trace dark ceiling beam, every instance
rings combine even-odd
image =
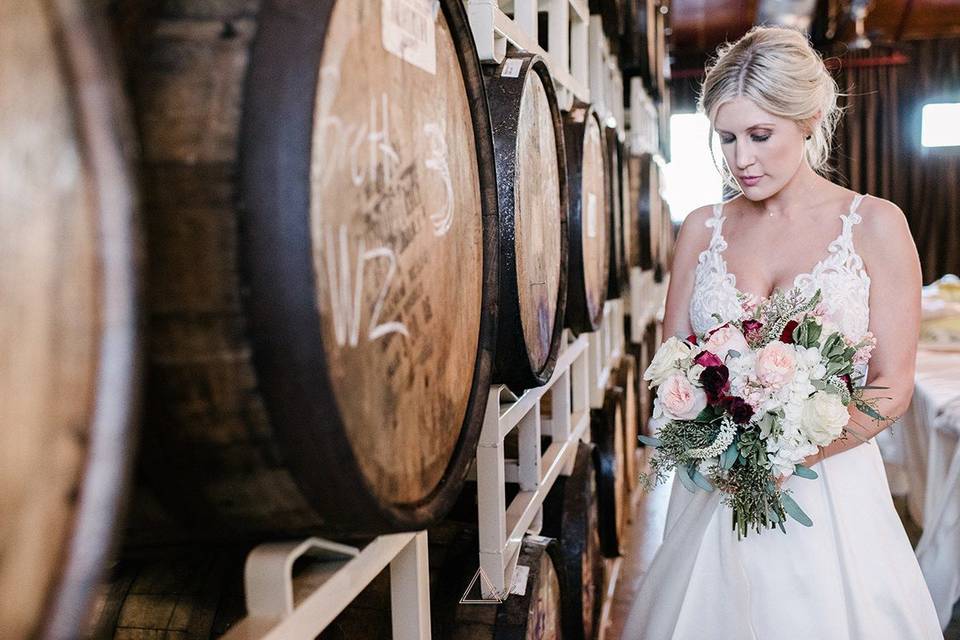
[[[894,35],[894,42],[900,42],[907,26],[911,14],[914,7],[914,0],[908,0]]]

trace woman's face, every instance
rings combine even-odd
[[[713,125],[719,136],[721,148],[728,167],[748,199],[758,201],[774,195],[790,181],[805,160],[805,134],[795,121],[773,115],[757,106],[750,98],[738,97],[723,104],[718,108]]]

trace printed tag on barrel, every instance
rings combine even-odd
[[[436,58],[435,23],[440,5],[434,0],[382,0],[382,24],[381,35],[384,48],[391,53],[431,74],[436,74]]]

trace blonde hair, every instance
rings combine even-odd
[[[805,155],[811,167],[820,174],[833,172],[827,165],[834,131],[842,110],[837,104],[838,85],[827,69],[821,57],[803,33],[796,29],[784,27],[755,26],[736,42],[720,45],[712,62],[707,67],[698,102],[698,109],[707,115],[711,123],[708,144],[712,156],[713,121],[720,106],[737,97],[748,97],[762,109],[774,115],[793,120],[812,136],[805,143]],[[725,163],[718,167],[726,183],[735,189],[740,188]],[[816,127],[810,128],[818,111],[823,114]]]

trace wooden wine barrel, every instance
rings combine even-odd
[[[485,81],[491,117],[497,124],[493,131],[498,191],[500,260],[498,329],[494,381],[504,383],[517,392],[546,383],[552,375],[561,339],[566,301],[568,264],[566,159],[563,150],[563,125],[551,77],[543,59],[520,53],[508,55],[500,65],[485,67]]]
[[[622,262],[624,271],[625,284],[629,286],[630,269],[638,265],[636,253],[639,240],[639,231],[636,225],[637,215],[637,200],[635,196],[635,188],[629,167],[630,157],[628,145],[623,142],[618,141],[618,153],[620,177],[620,192],[618,196],[620,201],[623,236]]]
[[[651,210],[651,156],[647,154],[630,157],[628,164],[630,176],[631,196],[632,207],[629,216],[630,222],[626,223],[635,230],[637,239],[633,251],[629,260],[632,266],[640,267],[644,271],[652,269],[654,261],[652,249]]]
[[[479,577],[466,592],[478,571],[479,547],[476,537],[462,540],[455,554],[451,553],[447,560],[449,570],[443,579],[442,587],[430,601],[440,615],[433,626],[433,637],[445,640],[497,640],[504,639],[559,640],[563,638],[561,626],[561,591],[558,576],[551,557],[551,549],[557,542],[552,538],[527,535],[521,543],[517,569],[526,572],[523,595],[511,593],[499,604],[459,604],[465,593],[467,598],[477,600],[482,598]]]
[[[653,0],[626,0],[624,12],[625,27],[621,45],[621,65],[628,76],[640,76],[649,91],[653,94],[657,86],[656,78],[657,58],[656,42],[657,38],[657,2]]]
[[[592,107],[577,101],[566,115],[564,126],[564,143],[567,157],[569,214],[568,221],[569,243],[569,271],[566,324],[576,334],[595,331],[599,328],[602,318],[607,286],[609,250],[604,149],[601,125]]]
[[[652,360],[660,345],[660,338],[657,324],[651,324],[647,329],[644,335],[643,342],[644,365],[640,372],[641,377],[646,368]],[[643,406],[643,419],[640,432],[646,435],[653,435],[649,425],[653,407],[653,392],[649,387],[649,382],[644,382],[641,388],[641,406]]]
[[[619,39],[625,28],[625,24],[626,0],[589,0],[589,12],[592,14],[599,14],[601,17],[601,22],[604,34],[608,38],[610,46],[616,50],[619,46]]]
[[[663,261],[664,253],[663,242],[664,238],[663,227],[664,222],[663,199],[661,191],[661,167],[658,156],[653,156],[649,166],[650,186],[649,218],[650,230],[650,250],[652,267],[654,271],[655,280],[660,283],[664,275],[664,265]]]
[[[623,209],[620,196],[621,188],[620,156],[618,132],[616,128],[607,126],[604,130],[604,142],[606,154],[605,172],[607,179],[608,196],[607,200],[609,229],[608,238],[610,245],[608,255],[607,299],[618,299],[627,285],[624,251]]]
[[[626,482],[624,464],[623,419],[623,389],[619,387],[611,387],[606,390],[602,408],[598,409],[591,409],[591,439],[596,445],[593,452],[597,486],[599,519],[598,528],[602,552],[605,557],[616,557],[621,555],[620,545],[626,522],[626,511],[623,507],[628,493]]]
[[[209,640],[221,636],[246,615],[243,588],[243,569],[248,548],[196,547],[192,548],[173,548],[145,557],[125,558],[116,563],[95,607],[93,620],[84,633],[72,633],[69,637],[82,637],[91,640],[139,640],[143,638],[175,638],[179,640]]]
[[[140,233],[125,153],[128,130],[116,75],[102,55],[110,46],[101,22],[79,2],[22,0],[0,3],[0,299],[0,603],[0,638],[63,637],[84,620],[111,544],[126,490],[129,462],[134,449],[132,422],[136,402]]]
[[[604,569],[598,531],[597,493],[592,460],[592,445],[580,442],[576,455],[572,475],[558,477],[544,502],[542,535],[558,539],[551,555],[559,577],[562,607],[563,635],[564,640],[591,640],[597,633],[602,602]]]
[[[496,197],[491,136],[481,73],[462,2],[442,1],[438,12],[404,14],[407,27],[422,25],[423,42],[415,43],[378,0],[345,1],[287,0],[193,0],[163,4],[145,15],[139,2],[120,0],[116,20],[130,46],[127,71],[135,102],[144,161],[141,167],[150,232],[150,346],[142,474],[144,487],[129,534],[131,546],[176,539],[260,538],[311,532],[376,533],[423,528],[443,515],[458,493],[475,452],[492,369],[496,300]]]
[[[618,366],[614,383],[623,390],[623,418],[624,466],[626,482],[625,500],[624,504],[628,518],[631,513],[630,508],[630,497],[639,483],[639,469],[637,463],[636,453],[638,445],[639,426],[641,422],[641,407],[639,399],[639,387],[642,382],[641,377],[642,373],[637,371],[637,361],[632,354],[626,353],[622,357]]]

